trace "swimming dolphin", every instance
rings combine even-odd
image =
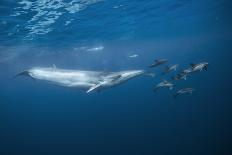
[[[139,56],[140,55],[135,54],[134,55],[130,55],[129,58],[135,58]]]
[[[179,80],[183,79],[186,80],[187,79],[187,75],[190,73],[189,70],[185,70],[181,72],[176,75],[177,76],[172,77],[173,80]]]
[[[154,89],[155,93],[158,89],[163,88],[169,88],[170,90],[173,89],[174,85],[174,84],[165,80],[163,80],[163,81],[156,85],[156,87]]]
[[[71,87],[80,89],[84,90],[88,93],[94,90],[100,90],[118,85],[131,79],[135,77],[137,77],[144,74],[146,72],[143,70],[133,70],[114,72],[104,72],[92,71],[72,70],[60,69],[53,67],[49,67],[45,68],[35,67],[37,68],[32,68],[28,70],[26,70],[16,75],[16,77],[22,75],[31,77],[34,80],[40,80],[47,81],[54,84],[67,87]]]
[[[166,66],[163,72],[162,71],[162,75],[164,75],[173,71],[176,71],[179,65],[177,64],[170,66]]]
[[[180,70],[180,74],[179,72],[176,76],[172,77],[173,80],[179,80],[183,79],[186,80],[188,75],[193,72],[192,67],[190,67],[188,68],[181,71]]]
[[[153,68],[151,67],[156,67],[163,64],[167,63],[169,61],[166,59],[159,59],[155,60],[155,62],[149,66],[147,67]]]
[[[192,68],[188,68],[183,70],[179,73],[182,74],[186,74],[186,75],[191,73],[192,72]]]
[[[185,79],[186,81],[187,75],[191,74],[195,72],[199,72],[204,70],[208,71],[207,70],[209,63],[205,62],[200,63],[196,64],[191,63],[189,68],[183,70],[174,77],[172,78],[175,80]]]
[[[174,98],[176,98],[180,95],[187,94],[192,94],[194,90],[195,92],[195,89],[191,88],[183,88],[185,89],[181,89],[175,93]]]
[[[190,65],[192,70],[192,72],[196,72],[204,70],[207,71],[209,63],[207,62],[203,62],[201,63],[195,64],[191,63]]]

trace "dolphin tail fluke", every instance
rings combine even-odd
[[[29,77],[34,81],[36,81],[35,78],[34,78],[31,76],[29,71],[25,70],[15,75],[13,78],[14,79],[20,76],[25,76]]]
[[[203,68],[206,72],[208,69],[208,67],[206,66]]]

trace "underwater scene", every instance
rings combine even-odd
[[[232,78],[231,61],[232,53],[232,1],[228,0],[0,0],[0,155],[232,155],[232,98],[231,94]]]

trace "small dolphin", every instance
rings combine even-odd
[[[104,46],[98,46],[94,47],[86,49],[87,52],[93,52],[102,51],[104,48]]]
[[[181,95],[186,94],[192,94],[194,90],[195,92],[195,89],[191,88],[183,88],[185,89],[181,89],[175,93],[174,98],[176,98]]]
[[[192,70],[192,72],[196,72],[204,70],[207,71],[209,63],[207,62],[203,62],[201,63],[195,64],[191,63],[190,65]]]
[[[168,62],[168,60],[166,59],[157,59],[159,60],[155,60],[155,62],[149,66],[147,67],[151,67],[150,68],[159,66]]]
[[[140,55],[135,54],[134,55],[130,55],[129,58],[135,58],[139,56]]]
[[[179,65],[177,64],[170,66],[166,66],[162,74],[163,75],[169,73],[173,71],[176,71]]]
[[[179,73],[175,76],[171,78],[174,80],[182,80],[182,79],[186,80],[187,78],[188,73],[182,72],[180,73]]]
[[[154,78],[156,76],[155,73],[148,73],[150,72],[144,74],[144,75]]]
[[[174,84],[165,80],[163,80],[163,81],[156,85],[156,87],[154,89],[155,93],[158,89],[163,88],[169,88],[170,90],[173,89],[174,85]]]
[[[192,72],[192,68],[188,68],[183,70],[179,73],[182,74],[186,74],[186,75],[191,73]]]
[[[174,77],[171,79],[176,80],[186,79],[185,80],[187,79],[187,75],[188,75],[193,72],[192,69],[193,68],[188,68],[183,70]]]

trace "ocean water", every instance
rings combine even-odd
[[[231,82],[232,20],[231,16],[232,2],[227,0],[72,0],[0,0],[0,155],[128,155],[164,155],[168,154],[185,155],[228,155],[232,154],[231,146],[232,142],[232,115]],[[115,71],[141,69],[157,74],[155,78],[143,76],[131,80],[119,86],[104,90],[100,93],[92,92],[88,94],[83,91],[53,85],[43,81],[34,81],[25,77],[11,78],[22,70],[34,67],[51,67],[54,63],[58,68],[100,71]],[[187,68],[190,63],[205,62],[209,62],[208,70],[188,76],[186,80],[174,81],[175,85],[173,90],[161,89],[157,92],[153,92],[154,86],[164,79],[171,81],[170,77],[176,75],[179,70]],[[168,65],[179,64],[178,71],[162,76],[161,73],[165,65],[153,68],[147,68],[155,59],[168,58]],[[191,95],[183,95],[174,100],[173,96],[178,89],[191,87],[197,90]]]

